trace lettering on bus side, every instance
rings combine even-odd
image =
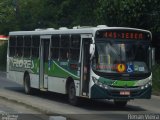
[[[34,68],[34,64],[33,60],[19,59],[11,59],[11,63],[13,68],[19,68],[32,69]]]

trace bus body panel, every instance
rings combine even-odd
[[[48,77],[48,91],[50,91],[60,93],[66,94],[66,89],[65,88],[66,82],[66,78],[62,78],[52,77]]]
[[[24,73],[22,72],[14,71],[10,71],[8,74],[8,79],[12,80],[17,83],[21,85],[23,85],[23,77]]]
[[[29,76],[30,74],[30,84],[32,88],[40,89],[39,88],[39,75],[37,74],[31,74],[30,72]]]
[[[151,97],[152,88],[150,85],[148,88],[144,88],[143,90],[138,89],[140,90],[131,90],[130,88],[129,92],[130,90],[130,95],[120,95],[120,90],[107,90],[96,85],[95,85],[91,87],[91,98],[96,99],[116,99],[123,100],[138,99],[150,99]],[[121,91],[127,91],[126,89],[122,89]]]

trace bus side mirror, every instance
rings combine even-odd
[[[91,56],[90,55],[90,59],[92,59],[95,51],[95,44],[90,44],[90,50],[89,48],[90,51],[89,52]]]
[[[155,64],[155,48],[153,48],[151,49],[151,53],[152,55],[151,54],[152,66],[156,65]]]

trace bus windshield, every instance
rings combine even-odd
[[[111,73],[126,73],[130,74],[135,73],[148,73],[150,72],[149,67],[149,42],[135,41],[115,41],[115,39],[113,43],[113,40],[105,40],[103,41],[99,41],[95,43],[96,47],[95,54],[93,59],[92,66],[93,70],[98,71],[96,72]]]

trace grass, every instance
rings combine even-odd
[[[153,94],[158,95],[160,95],[160,65],[159,64],[155,64],[157,65],[153,66],[152,71],[153,79],[152,77],[153,83]]]

